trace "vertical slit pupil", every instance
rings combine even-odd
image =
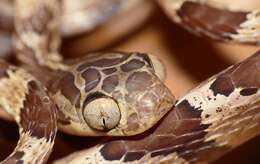
[[[104,127],[106,127],[105,119],[103,117],[102,119]]]

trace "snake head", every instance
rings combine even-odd
[[[165,76],[165,70],[162,64],[156,57],[144,54],[136,53],[131,54],[121,53],[96,53],[72,62],[69,70],[58,72],[55,77],[49,88],[53,92],[54,98],[59,109],[59,117],[60,129],[68,133],[76,135],[88,135],[99,136],[103,135],[118,136],[134,135],[141,133],[150,128],[160,120],[171,108],[175,102],[174,97],[168,89],[163,83]]]

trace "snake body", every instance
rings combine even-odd
[[[159,3],[174,22],[180,24],[188,30],[198,35],[221,41],[242,43],[259,44],[260,40],[260,30],[259,26],[260,18],[260,5],[257,9],[251,10],[246,10],[236,9],[231,5],[234,3],[223,3],[223,1],[209,0],[204,1],[202,0],[158,0]]]
[[[256,136],[260,133],[260,66],[260,51],[259,51],[246,60],[231,67],[210,78],[188,93],[179,100],[175,106],[157,126],[145,133],[131,138],[118,139],[98,145],[89,149],[77,152],[55,163],[201,163],[208,163],[217,159],[246,141]]]
[[[86,151],[80,152],[59,161],[63,163],[71,162],[113,163],[125,163],[129,162],[144,163],[182,163],[202,161],[207,162],[213,161],[244,142],[259,134],[260,128],[259,104],[260,96],[259,62],[260,57],[259,52],[243,62],[233,66],[206,81],[180,99],[173,109],[175,102],[174,97],[163,83],[166,75],[162,63],[156,58],[150,55],[138,53],[94,53],[82,58],[66,61],[62,57],[58,51],[60,40],[60,1],[17,0],[15,4],[16,8],[15,23],[15,46],[20,67],[14,67],[4,62],[0,62],[1,74],[0,83],[1,87],[0,106],[14,117],[20,128],[20,137],[17,147],[4,163],[45,163],[52,149],[57,128],[63,131],[74,135],[111,136],[127,136],[141,134],[124,140],[118,139],[94,147]],[[164,115],[165,117],[159,124],[153,127]],[[206,152],[211,156],[205,156]],[[150,131],[140,134],[149,129]]]
[[[76,135],[90,135],[94,136],[107,135],[113,136],[132,135],[140,133],[150,128],[164,116],[175,102],[174,97],[162,82],[165,77],[164,67],[157,58],[144,54],[137,53],[133,54],[119,53],[92,54],[84,58],[77,59],[70,61],[64,61],[57,50],[59,46],[59,19],[60,15],[59,1],[52,0],[40,2],[32,0],[24,1],[17,0],[16,3],[16,14],[15,21],[17,58],[26,71],[21,68],[22,72],[30,72],[25,74],[25,80],[17,74],[9,76],[15,79],[6,78],[2,80],[2,87],[3,91],[1,105],[6,111],[13,115],[20,126],[20,138],[18,143],[25,144],[20,150],[18,145],[14,152],[16,162],[22,161],[26,163],[31,160],[35,163],[42,163],[46,161],[52,148],[56,131],[56,119],[54,118],[47,124],[30,120],[30,116],[34,120],[41,112],[34,112],[35,108],[40,110],[45,101],[52,107],[49,111],[53,116],[57,112],[58,127],[65,132]],[[30,91],[38,93],[37,91],[42,88],[27,86],[27,83],[31,84],[30,79],[26,79],[27,75],[31,78],[39,80],[48,90],[50,98],[46,97],[42,98],[36,102],[30,102],[32,95],[25,94]],[[14,90],[18,95],[12,99],[8,99],[11,92],[8,94],[5,88],[24,86],[24,87],[19,90]],[[40,137],[34,136],[34,131],[37,130],[37,126],[44,126],[46,130],[45,135]],[[41,146],[43,144],[42,148],[36,154],[34,145]],[[20,102],[11,112],[9,105],[16,105],[16,101]],[[23,80],[21,85],[19,81],[15,83],[16,78]],[[23,156],[29,157],[32,156],[35,160],[27,158],[23,160]],[[33,109],[23,110],[27,105]],[[144,79],[148,83],[142,83]],[[24,155],[22,156],[16,155],[18,153]],[[20,123],[21,118],[25,119]],[[9,82],[14,85],[9,86]],[[53,106],[57,106],[57,111]],[[23,118],[25,114],[28,118]],[[49,121],[47,117],[44,121]],[[48,128],[49,123],[52,128]],[[50,140],[49,135],[53,135]],[[4,104],[9,103],[8,107]],[[8,163],[9,159],[4,162]],[[26,7],[30,4],[30,8]]]
[[[14,117],[19,126],[20,135],[20,139],[14,152],[2,162],[5,163],[41,163],[46,162],[50,153],[52,149],[57,129],[56,120],[56,108],[55,104],[51,101],[50,97],[43,85],[37,81],[34,77],[22,69],[20,69],[2,61],[1,60],[0,67],[1,76],[0,81],[0,86],[1,96],[0,94],[1,107],[5,109],[10,114]],[[40,149],[45,150],[43,151],[38,151]]]

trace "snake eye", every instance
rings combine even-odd
[[[121,115],[119,107],[115,100],[109,97],[102,97],[93,100],[86,105],[83,112],[83,115],[86,122],[90,127],[97,130],[106,131],[111,129],[118,125],[121,117]]]

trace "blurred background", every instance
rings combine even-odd
[[[97,48],[90,45],[99,41],[106,33],[97,34],[92,37],[93,33],[84,35],[91,35],[92,39],[88,39],[84,43],[84,36],[80,36],[64,39],[61,49],[62,54],[69,58],[82,55],[92,51],[117,51],[140,52],[147,53],[158,56],[167,67],[167,85],[175,96],[179,97],[183,95],[189,90],[196,86],[200,82],[231,65],[240,61],[248,57],[258,50],[259,46],[220,43],[204,39],[194,36],[168,19],[161,9],[152,3],[146,17],[135,28],[119,39],[105,44]],[[233,151],[215,163],[237,163],[260,163],[260,137],[257,137]],[[95,144],[99,139],[93,138],[85,138],[70,136],[59,133],[55,145],[54,151],[51,157],[50,161],[64,156],[76,150],[82,149]],[[18,130],[15,124],[7,121],[0,121],[0,160],[4,159],[13,149],[18,138]],[[109,33],[117,33],[119,27],[110,29],[105,32]],[[78,48],[78,43],[85,48]],[[99,33],[99,29],[93,32]]]

